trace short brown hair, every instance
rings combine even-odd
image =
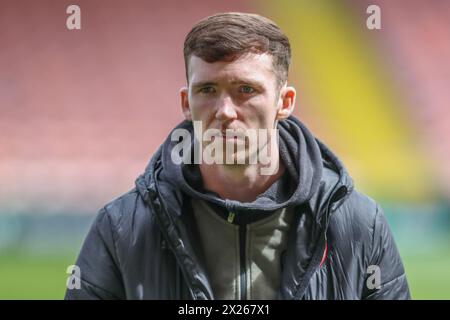
[[[184,55],[186,74],[188,82],[188,64],[190,56],[194,55],[210,63],[218,61],[231,61],[246,53],[269,53],[273,58],[273,65],[279,87],[287,81],[291,55],[290,44],[288,38],[274,22],[266,18],[256,14],[230,12],[228,13],[221,13],[210,16],[198,22],[186,36],[184,44]]]

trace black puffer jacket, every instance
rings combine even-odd
[[[409,299],[410,295],[404,269],[392,235],[382,211],[375,201],[353,189],[352,181],[339,159],[322,143],[313,137],[300,121],[291,117],[280,123],[280,135],[288,149],[280,148],[286,162],[294,162],[289,165],[298,185],[297,189],[286,204],[294,206],[298,213],[286,252],[282,257],[283,271],[279,294],[279,299]],[[84,243],[76,264],[80,268],[81,289],[67,289],[66,299],[215,299],[204,266],[194,219],[187,200],[189,194],[173,173],[178,168],[169,166],[168,157],[170,142],[169,137],[152,158],[144,173],[136,181],[136,188],[105,206],[99,213]],[[239,210],[248,207],[270,210],[263,198],[261,203],[243,204],[236,201],[222,200],[220,204],[228,209]],[[189,128],[190,124],[184,121],[179,127]]]

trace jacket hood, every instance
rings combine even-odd
[[[180,142],[171,140],[171,133],[152,158],[145,171],[136,181],[137,188],[144,197],[148,196],[148,192],[156,191],[155,183],[158,178],[158,184],[163,185],[157,192],[161,192],[168,189],[175,190],[175,195],[165,195],[162,197],[166,199],[174,196],[180,200],[182,192],[190,196],[208,201],[231,210],[240,211],[251,211],[255,210],[263,212],[273,211],[284,207],[301,205],[307,203],[310,207],[312,212],[320,213],[329,200],[330,195],[341,186],[341,196],[349,193],[353,187],[352,181],[342,163],[327,146],[314,137],[304,124],[292,116],[278,123],[280,157],[286,167],[291,186],[288,192],[280,192],[280,186],[274,186],[260,196],[253,202],[242,202],[221,198],[215,193],[198,190],[189,183],[186,174],[197,165],[175,164],[171,158],[172,149]],[[193,142],[193,129],[192,122],[184,121],[172,130],[185,129],[190,133]],[[318,222],[321,216],[316,216]],[[287,190],[285,186],[283,190]]]

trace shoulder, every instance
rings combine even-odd
[[[109,229],[112,234],[112,237],[117,241],[130,237],[134,237],[145,229],[149,230],[148,228],[152,226],[154,222],[152,211],[149,205],[144,200],[138,191],[134,188],[128,192],[114,199],[105,205],[99,212],[96,219],[97,226],[101,230]]]
[[[373,225],[374,220],[380,209],[379,205],[374,199],[369,196],[354,189],[349,195],[348,197],[336,211],[334,214],[337,218],[346,219],[350,219],[357,224],[369,225]]]
[[[139,195],[136,189],[132,189],[126,193],[112,200],[105,205],[102,209],[108,217],[112,221],[117,225],[125,218],[135,212],[136,210]]]
[[[328,232],[332,241],[337,244],[350,247],[361,246],[371,252],[375,232],[378,224],[379,226],[380,216],[384,220],[384,215],[382,210],[376,201],[370,197],[354,189],[348,197],[331,215],[329,228]]]

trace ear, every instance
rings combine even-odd
[[[188,95],[188,88],[186,87],[184,87],[180,89],[180,91],[181,105],[183,114],[186,120],[191,121],[192,121],[192,118],[190,110]]]
[[[283,120],[289,117],[292,113],[295,105],[296,91],[294,87],[284,85],[281,89],[279,98],[278,109],[276,119],[279,120]]]

